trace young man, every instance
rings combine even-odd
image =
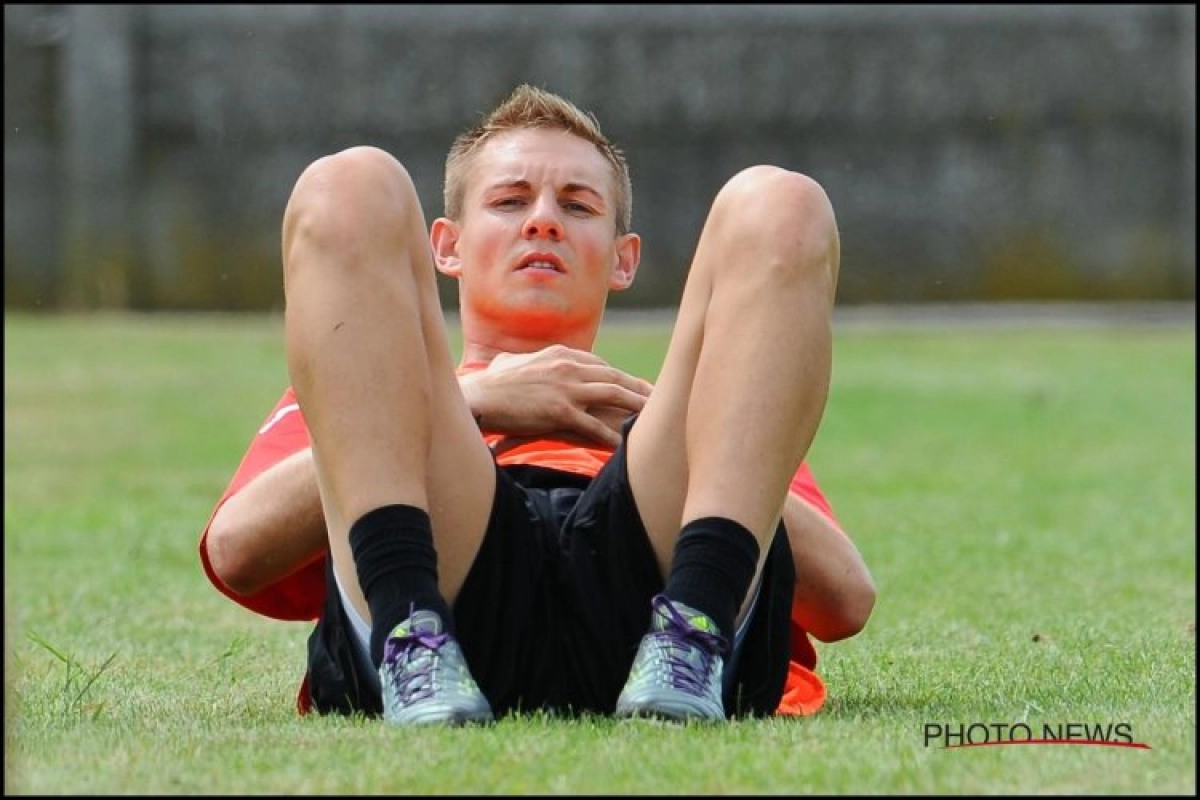
[[[825,406],[831,367],[831,320],[840,252],[834,215],[824,191],[810,178],[772,166],[748,167],[719,190],[698,243],[664,364],[653,387],[591,355],[609,293],[629,287],[639,266],[640,238],[630,230],[631,190],[626,160],[588,115],[556,95],[524,85],[451,147],[446,166],[444,212],[427,231],[419,199],[404,166],[378,148],[354,147],[312,163],[297,180],[282,221],[286,350],[291,386],[261,429],[201,537],[201,558],[210,580],[231,599],[274,618],[316,619],[300,709],[377,713],[398,725],[482,721],[513,711],[593,712],[683,720],[814,710],[825,698],[807,633],[829,642],[860,631],[874,604],[874,587],[861,556],[839,528],[804,462]],[[463,356],[454,364],[435,283],[435,270],[459,281]]]

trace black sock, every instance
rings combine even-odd
[[[683,603],[709,616],[726,639],[731,641],[736,617],[748,591],[755,572],[760,552],[759,544],[751,532],[735,521],[720,517],[709,517],[695,520],[684,526],[676,543],[672,565],[663,593],[670,600]]]
[[[349,540],[361,587],[372,616],[371,657],[376,666],[382,662],[385,642],[392,629],[418,609],[432,610],[442,618],[444,631],[452,632],[453,628],[449,606],[439,592],[437,574],[437,553],[433,546],[432,527],[428,513],[421,508],[405,505],[387,505],[368,512],[351,526]]]

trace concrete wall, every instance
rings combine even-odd
[[[643,268],[634,289],[614,298],[614,306],[673,305],[710,198],[722,182],[740,168],[765,160],[806,172],[824,184],[837,209],[843,242],[841,303],[1003,299],[1191,299],[1195,291],[1195,7],[1171,5],[637,6],[5,5],[5,293],[7,306],[257,309],[280,307],[279,219],[295,178],[313,158],[348,145],[370,143],[389,149],[410,167],[431,217],[441,212],[441,166],[451,138],[524,80],[560,92],[593,111],[629,156],[635,185],[634,224],[645,238]]]

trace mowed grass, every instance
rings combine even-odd
[[[856,539],[878,582],[879,600],[868,628],[853,640],[818,647],[831,701],[818,716],[681,728],[590,719],[509,718],[479,730],[397,730],[369,720],[296,716],[294,704],[309,626],[258,619],[220,596],[201,573],[196,546],[201,528],[252,436],[286,383],[279,316],[5,316],[5,781],[7,793],[182,794],[400,793],[404,794],[1195,793],[1195,327],[1114,329],[835,329],[835,370],[828,411],[809,460],[845,528]],[[1021,746],[948,749],[924,736],[928,725],[1017,724],[1126,726],[1132,739],[1152,749],[1088,746]],[[598,350],[623,367],[652,377],[667,343],[663,325],[609,329]]]

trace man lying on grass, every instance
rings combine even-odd
[[[511,712],[599,713],[686,721],[817,710],[825,697],[809,635],[828,642],[851,636],[864,626],[875,602],[874,584],[858,550],[840,528],[804,460],[827,403],[832,357],[831,326],[840,244],[829,199],[813,179],[775,166],[752,166],[733,176],[717,193],[697,244],[664,363],[653,386],[592,355],[609,292],[629,287],[640,263],[640,236],[630,231],[631,189],[626,160],[587,113],[552,93],[523,85],[478,124],[455,139],[446,162],[444,214],[429,227],[409,174],[398,160],[374,147],[356,147],[316,160],[298,176],[282,224],[286,354],[291,384],[256,436],[200,538],[201,563],[217,589],[249,609],[279,619],[315,619],[299,708],[377,714],[395,725],[484,721]],[[463,354],[455,365],[436,288],[436,271],[459,280]]]

